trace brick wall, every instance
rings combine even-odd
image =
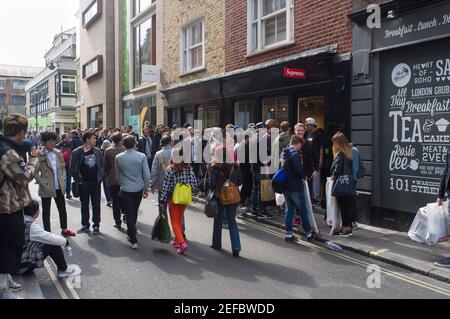
[[[337,43],[339,54],[351,52],[352,44],[352,31],[351,24],[347,16],[352,10],[352,0],[294,0],[294,39],[295,43],[288,46],[270,51],[251,57],[246,57],[247,53],[247,0],[225,0],[225,30],[226,28],[225,67],[226,71],[234,70],[286,56]]]
[[[168,85],[185,82],[224,72],[225,23],[224,18],[224,0],[206,0],[176,1],[163,1],[164,7],[164,25],[163,29],[164,43],[162,83]],[[202,17],[205,19],[205,66],[206,70],[189,75],[181,76],[180,67],[180,32],[181,28],[193,20]]]

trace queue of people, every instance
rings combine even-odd
[[[28,269],[39,268],[48,256],[54,260],[62,277],[75,272],[77,267],[67,267],[61,247],[70,243],[65,239],[90,232],[92,224],[93,236],[101,235],[101,187],[103,183],[107,205],[111,207],[116,229],[126,223],[128,240],[132,249],[138,249],[136,224],[141,203],[150,193],[158,195],[158,213],[167,208],[174,236],[172,244],[178,254],[184,254],[187,249],[185,210],[192,200],[186,199],[186,194],[205,195],[211,191],[218,202],[212,230],[212,249],[222,250],[222,228],[229,228],[233,256],[239,257],[242,249],[236,218],[239,213],[246,217],[271,218],[270,208],[276,207],[274,198],[267,200],[266,189],[277,170],[285,169],[287,181],[283,193],[286,202],[285,213],[286,243],[294,241],[293,227],[302,225],[308,240],[314,240],[319,235],[308,215],[307,201],[319,206],[322,199],[322,183],[320,175],[325,163],[323,132],[317,128],[315,120],[310,118],[292,127],[287,121],[280,124],[281,134],[275,137],[276,122],[271,118],[264,123],[250,124],[246,130],[236,125],[228,125],[226,129],[208,128],[203,132],[197,131],[187,122],[180,131],[176,125],[172,129],[160,125],[155,129],[147,122],[140,137],[129,127],[110,129],[73,130],[60,136],[53,132],[33,133],[30,138],[35,145],[25,163],[26,152],[21,145],[27,132],[27,119],[16,115],[5,120],[4,134],[0,135],[0,159],[12,165],[12,170],[1,171],[0,204],[0,289],[8,290],[11,285],[9,275],[24,269],[23,260]],[[338,132],[333,138],[333,153],[332,178],[339,179],[346,164],[354,169],[353,150],[344,134]],[[344,223],[335,235],[349,237],[356,220],[356,203],[353,193],[338,199]],[[68,228],[65,201],[78,196],[81,202],[81,227],[76,233]],[[39,194],[41,198],[43,229],[38,229],[36,221],[39,214],[39,203],[31,199],[28,185],[34,178],[39,186]],[[60,220],[61,235],[51,235],[50,210],[52,197],[56,204]],[[260,147],[267,150],[267,159],[261,156]]]

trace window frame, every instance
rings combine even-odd
[[[12,90],[17,92],[18,91],[25,91],[25,86],[26,88],[27,81],[23,80],[15,79],[13,80],[11,80],[11,84]],[[18,82],[23,83],[23,88],[16,88],[14,87],[15,83],[17,83]]]
[[[286,0],[286,7],[270,13],[266,15],[263,15],[263,0],[247,0],[247,55],[257,54],[257,53],[276,48],[280,46],[292,43],[294,34],[294,0]],[[286,39],[267,45],[265,43],[265,21],[274,17],[280,16],[284,11],[286,15]],[[255,46],[253,35],[253,27],[256,23],[257,31],[257,42]],[[257,11],[258,17],[255,18],[253,14],[253,8],[255,1],[258,6]],[[275,28],[277,27],[275,19]],[[275,30],[275,36],[277,34]]]
[[[102,74],[103,72],[103,59],[102,55],[97,55],[97,56],[93,58],[84,64],[83,63],[82,70],[82,75],[84,80],[89,80],[93,78]],[[92,74],[88,76],[86,76],[86,67],[94,62],[97,61],[97,72]]]
[[[205,46],[206,42],[205,35],[205,18],[201,17],[191,21],[181,27],[180,34],[180,71],[181,75],[189,74],[200,71],[205,69],[206,64],[205,57]],[[201,34],[201,42],[193,45],[189,47],[189,36],[191,28],[200,23],[202,29]],[[192,55],[192,51],[202,46],[202,61],[201,65],[194,68],[192,68]],[[183,59],[186,52],[186,61]]]
[[[74,75],[61,75],[60,84],[61,82],[61,90],[60,94],[66,96],[76,96],[77,94],[77,85],[76,76]],[[64,82],[74,83],[74,93],[65,93],[64,90]],[[69,78],[71,79],[66,79]]]
[[[129,14],[130,22],[129,24],[130,30],[129,42],[128,43],[130,55],[130,80],[129,78],[130,88],[138,89],[151,83],[137,83],[136,78],[136,43],[136,28],[137,28],[151,18],[152,36],[152,48],[151,53],[152,65],[157,65],[156,48],[156,34],[157,30],[156,21],[156,0],[154,0],[151,5],[146,8],[140,13],[135,15],[135,1],[130,1],[131,6]]]
[[[142,15],[145,15],[148,10],[153,6],[156,5],[156,0],[151,0],[151,4],[149,5],[139,12],[137,12],[137,7],[136,3],[140,0],[132,0],[132,7],[133,7],[131,12],[133,17],[138,17]]]
[[[18,106],[25,106],[26,104],[26,96],[20,95],[12,95],[11,98],[11,105]],[[23,99],[24,104],[16,104],[14,101],[15,98],[19,98]]]
[[[86,29],[96,21],[98,17],[102,16],[103,0],[93,0],[86,8],[82,13],[81,17],[82,21],[82,27]],[[87,21],[85,21],[85,17],[86,13],[94,7],[95,4],[97,7],[97,12]]]
[[[1,91],[5,90],[5,86],[6,82],[5,80],[0,80],[0,89]]]

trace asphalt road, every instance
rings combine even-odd
[[[81,289],[73,288],[65,281],[56,279],[54,266],[50,261],[45,268],[35,271],[46,299],[94,299],[101,298],[124,299],[185,298],[204,299],[215,298],[246,299],[309,298],[313,299],[328,298],[347,298],[351,299],[370,298],[450,298],[450,285],[346,251],[337,253],[327,250],[322,243],[302,241],[286,244],[281,230],[251,221],[239,223],[242,247],[241,258],[232,257],[228,229],[223,231],[223,251],[216,251],[210,248],[212,236],[212,220],[205,217],[200,207],[192,206],[186,212],[187,233],[189,248],[184,256],[179,256],[170,245],[152,241],[150,237],[152,226],[158,214],[154,199],[143,200],[137,226],[138,230],[139,249],[135,251],[128,246],[125,231],[113,228],[112,209],[106,206],[102,198],[102,212],[101,235],[96,237],[91,234],[79,235],[72,240],[73,256],[66,258],[69,264],[78,264],[82,268]],[[80,201],[68,199],[69,228],[76,230],[80,227]],[[369,288],[367,284],[369,263],[381,267],[379,288]],[[52,231],[57,232],[59,225],[58,213],[53,202],[52,207]],[[31,187],[33,195],[37,198],[37,187],[33,183]]]

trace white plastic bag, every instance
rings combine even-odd
[[[327,179],[326,188],[326,198],[327,206],[326,210],[327,216],[327,225],[332,227],[330,234],[332,234],[338,229],[342,227],[342,221],[341,214],[337,201],[336,197],[332,196],[332,192],[333,180],[330,178]]]
[[[427,236],[428,232],[428,224],[427,207],[423,207],[418,210],[415,218],[408,232],[408,235],[410,239],[419,243],[425,243],[426,241]]]
[[[305,180],[303,181],[304,185],[304,194],[306,202],[307,212],[308,210],[308,216],[312,230],[318,234],[320,234],[320,230],[317,225],[312,205],[311,200],[308,183]]]
[[[428,233],[426,239],[427,243],[433,245],[438,243],[447,241],[450,239],[449,232],[448,217],[448,213],[445,209],[443,205],[440,206],[435,203],[427,204],[428,226]]]
[[[283,194],[280,194],[276,193],[276,205],[278,206],[282,206],[285,202],[285,198]]]

